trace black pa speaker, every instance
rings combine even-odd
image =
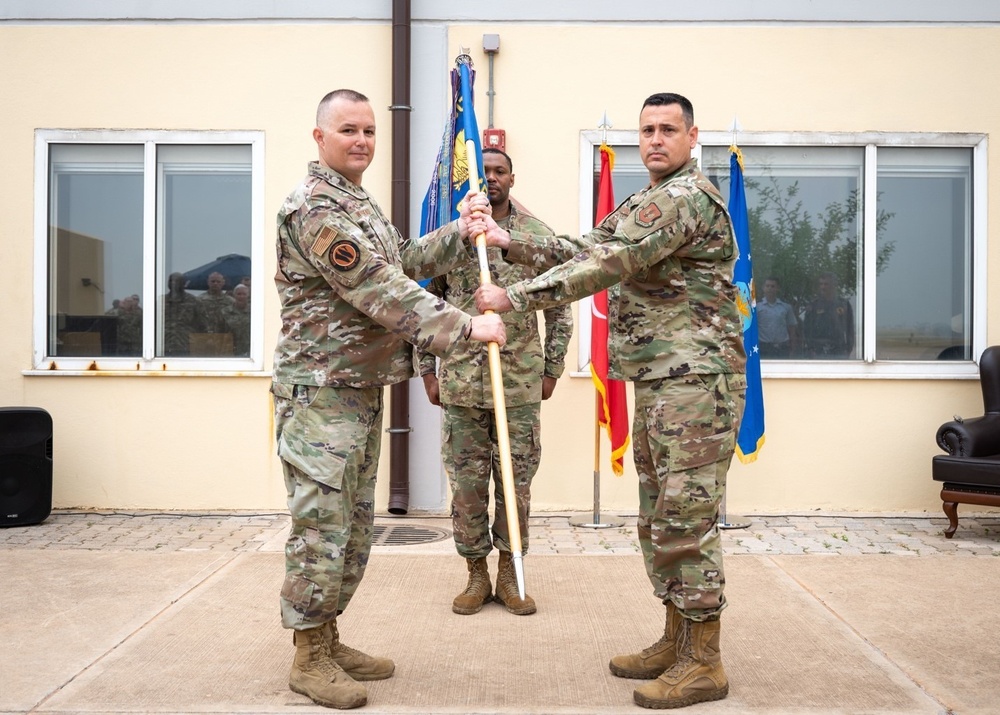
[[[52,493],[52,418],[44,409],[31,407],[2,407],[0,411],[0,527],[22,526],[40,523],[48,517],[51,511]]]

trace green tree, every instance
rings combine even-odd
[[[853,190],[845,200],[830,202],[823,210],[813,214],[806,210],[800,197],[799,181],[784,185],[774,176],[747,179],[748,216],[754,267],[755,281],[759,286],[767,276],[777,276],[781,282],[783,299],[798,310],[814,297],[817,278],[821,273],[830,272],[837,276],[842,295],[847,298],[854,295],[858,284],[860,248],[858,240],[862,218],[862,207],[858,190]],[[894,250],[894,242],[880,242],[877,254],[876,273],[882,272]],[[876,221],[876,236],[880,236],[893,214],[879,210]]]

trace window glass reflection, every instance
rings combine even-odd
[[[161,296],[157,326],[157,355],[169,357],[227,357],[249,355],[251,218],[251,151],[249,146],[214,146],[162,145],[157,148],[157,243],[159,251],[157,278],[158,291]]]
[[[972,230],[971,225],[971,174],[972,150],[964,148],[879,148],[878,153],[878,203],[880,215],[891,217],[880,229],[878,239],[881,248],[891,250],[891,258],[880,267],[877,285],[877,358],[883,360],[968,360],[972,358],[971,321]]]
[[[48,353],[54,356],[140,356],[142,352],[142,233],[143,151],[141,146],[53,144],[49,148],[50,163],[48,216],[49,242]]]
[[[858,358],[862,325],[857,308],[862,292],[862,202],[864,149],[860,147],[743,147],[745,177],[762,357],[773,359],[845,360]],[[703,156],[704,171],[726,197],[729,190],[729,151],[727,147],[704,147]],[[768,294],[760,291],[771,280]]]

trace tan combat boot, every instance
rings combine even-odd
[[[634,700],[638,705],[648,708],[677,708],[700,702],[724,699],[729,691],[728,681],[721,662],[720,645],[720,621],[696,622],[683,618],[677,637],[677,662],[655,680],[634,690]]]
[[[339,641],[339,633],[335,619],[324,626],[325,634],[330,647],[332,660],[356,681],[382,680],[391,677],[394,671],[394,662],[387,658],[371,656],[345,645]]]
[[[666,604],[666,622],[663,636],[654,644],[635,654],[617,655],[612,658],[609,664],[610,671],[616,676],[624,678],[647,679],[655,679],[676,662],[676,637],[683,618],[674,604],[668,600]]]
[[[463,615],[471,615],[479,612],[484,604],[492,601],[492,586],[489,575],[486,556],[475,559],[467,559],[467,566],[469,573],[468,582],[465,590],[454,599],[452,608],[453,612]]]
[[[536,612],[536,606],[534,600],[526,594],[523,600],[519,596],[514,562],[510,552],[500,551],[495,598],[504,604],[507,610],[516,615],[528,615]]]
[[[365,705],[367,700],[366,688],[355,681],[332,660],[328,641],[323,626],[306,630],[293,632],[293,639],[296,649],[289,680],[289,686],[292,691],[306,696],[321,705],[341,709],[349,709]]]

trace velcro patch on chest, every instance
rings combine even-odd
[[[328,251],[330,246],[340,233],[337,230],[329,226],[324,226],[320,231],[312,247],[312,252],[316,255],[324,255]]]
[[[339,240],[331,246],[328,256],[331,264],[335,269],[342,271],[346,271],[350,270],[356,266],[360,259],[360,251],[356,243],[350,240]]]
[[[655,202],[650,202],[638,210],[635,215],[635,222],[640,226],[646,228],[652,227],[656,221],[662,217],[662,212]]]

